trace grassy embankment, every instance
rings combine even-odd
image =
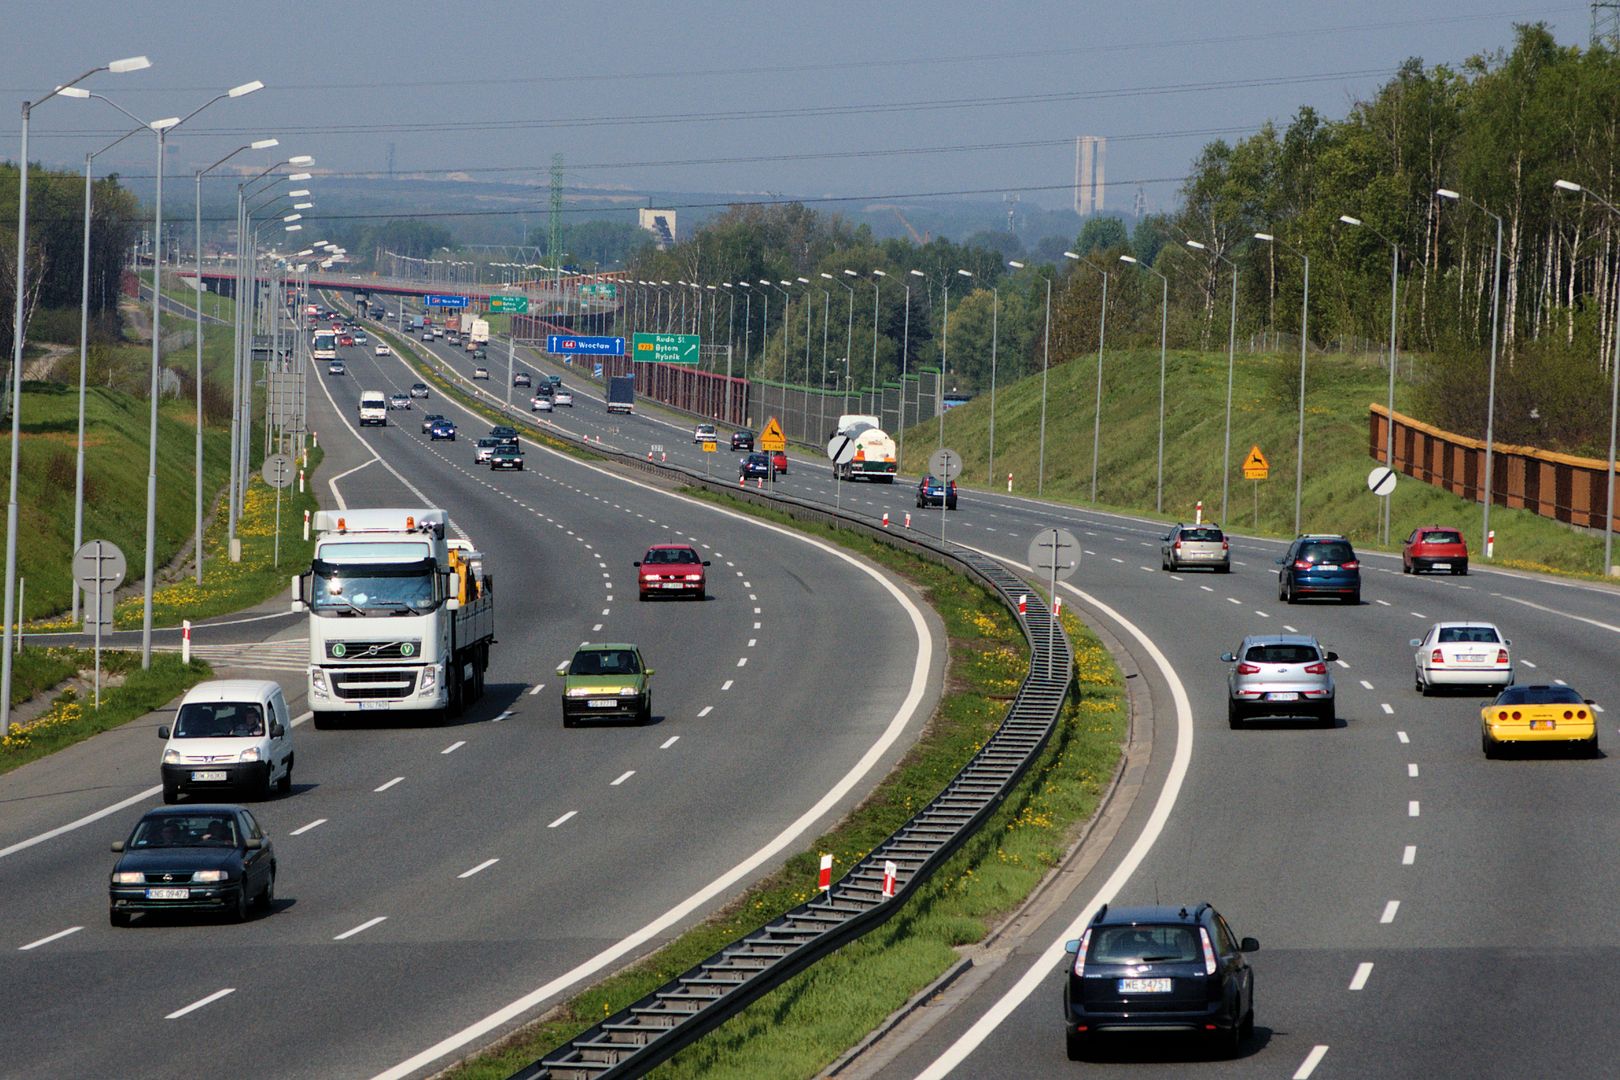
[[[1196,500],[1203,499],[1206,520],[1220,517],[1227,354],[1172,351],[1168,356],[1162,514],[1155,507],[1158,424],[1157,349],[1106,354],[1098,503],[1103,508],[1174,521],[1191,520]],[[1310,358],[1307,379],[1302,531],[1344,533],[1360,548],[1378,549],[1380,501],[1366,489],[1367,474],[1377,463],[1368,453],[1368,404],[1387,400],[1387,371],[1375,357],[1328,355]],[[1298,355],[1238,355],[1235,367],[1231,439],[1233,459],[1228,529],[1283,537],[1294,535]],[[1092,353],[1050,369],[1044,497],[1089,506],[1097,358]],[[1601,540],[1529,512],[1495,506],[1491,516],[1498,565],[1590,575],[1601,574]],[[1006,474],[1013,472],[1016,494],[1036,491],[1041,384],[1038,376],[998,387],[993,488],[1005,491]],[[1439,522],[1460,526],[1480,562],[1482,506],[1403,475],[1392,498],[1391,551],[1417,526]],[[947,413],[945,442],[965,458],[962,483],[983,487],[987,480],[989,394]],[[937,422],[931,420],[907,432],[905,471],[918,473],[938,444]],[[1241,460],[1256,443],[1270,461],[1270,478],[1256,483],[1242,479]],[[1410,408],[1412,388],[1403,378],[1397,385],[1396,410]]]
[[[1078,656],[1078,689],[1045,753],[989,822],[883,927],[792,980],[664,1067],[659,1076],[811,1076],[956,961],[955,947],[982,939],[998,918],[1015,907],[1056,864],[1081,822],[1091,814],[1114,769],[1125,728],[1126,711],[1120,674],[1100,644],[1075,620],[1065,619]],[[504,1077],[729,943],[810,897],[813,892],[819,852],[831,852],[842,874],[941,790],[999,723],[1026,667],[1027,647],[1011,616],[989,592],[946,569],[865,538],[816,526],[794,526],[845,546],[913,582],[945,621],[952,659],[950,692],[920,741],[872,796],[843,821],[715,916],[640,962],[590,988],[499,1045],[450,1071],[459,1080]],[[786,516],[724,499],[728,505],[784,523]]]

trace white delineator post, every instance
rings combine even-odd
[[[191,624],[190,620],[183,620],[182,627],[182,660],[183,664],[189,664],[191,661]]]
[[[825,853],[821,855],[818,879],[818,887],[821,891],[825,892],[830,890],[833,855]]]
[[[1202,501],[1198,500],[1195,505],[1195,524],[1201,524],[1202,516]]]
[[[1018,611],[1021,616],[1027,613],[1027,604],[1028,598],[1026,593],[1020,596],[1018,603]]]
[[[1013,473],[1009,472],[1007,475],[1007,490],[1009,494],[1012,493],[1013,487]]]
[[[894,861],[885,861],[882,885],[882,896],[885,900],[894,897],[896,890],[897,866]]]
[[[1494,545],[1495,535],[1494,530],[1489,530],[1487,534],[1487,539],[1486,554],[1488,559],[1494,558]]]

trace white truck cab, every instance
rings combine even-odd
[[[290,718],[283,691],[276,682],[267,680],[212,680],[195,685],[182,699],[173,727],[161,726],[157,732],[165,741],[161,764],[164,803],[175,803],[181,793],[205,794],[229,788],[244,790],[259,798],[267,797],[273,781],[283,795],[291,790],[294,756]]]

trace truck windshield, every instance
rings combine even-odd
[[[317,560],[313,567],[312,610],[319,614],[335,616],[384,616],[398,614],[424,614],[438,607],[434,585],[434,563],[431,558],[415,562],[395,564],[367,563],[334,563]]]

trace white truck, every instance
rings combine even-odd
[[[428,711],[445,720],[482,695],[490,645],[494,643],[492,578],[483,571],[482,556],[465,541],[445,538],[448,516],[444,510],[403,508],[317,511],[312,520],[317,542],[311,569],[292,578],[292,610],[309,612],[308,702],[315,728],[329,728],[352,714],[382,711]]]
[[[490,338],[490,330],[488,320],[474,318],[469,321],[468,340],[470,346],[481,347],[487,346]]]
[[[834,466],[835,478],[841,480],[863,480],[893,484],[897,470],[896,446],[893,439],[880,429],[880,418],[866,414],[844,414],[839,417],[834,434],[850,436],[855,440],[855,455],[848,463]]]
[[[358,408],[360,426],[374,425],[387,426],[388,402],[387,396],[381,391],[369,390],[362,392]]]

